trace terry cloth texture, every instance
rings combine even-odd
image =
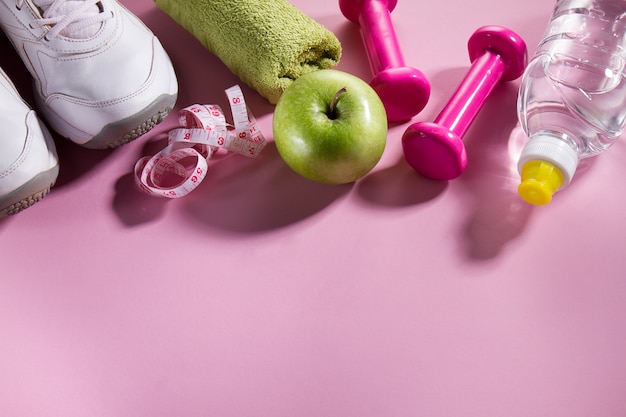
[[[157,6],[195,37],[245,83],[256,90],[272,104],[276,103],[284,90],[297,78],[314,70],[331,68],[338,64],[341,54],[341,44],[333,33],[285,0],[155,0]]]

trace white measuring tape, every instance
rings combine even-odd
[[[140,189],[151,195],[177,199],[187,194],[197,187],[205,177],[208,170],[208,161],[217,149],[221,148],[250,157],[258,156],[266,144],[263,134],[257,127],[256,119],[247,109],[240,86],[236,85],[226,90],[233,117],[234,126],[229,129],[222,109],[217,105],[205,105],[195,104],[181,110],[179,114],[179,128],[171,130],[168,135],[168,146],[154,156],[141,158],[136,164],[134,170],[136,182]]]

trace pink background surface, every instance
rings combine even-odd
[[[334,416],[626,417],[626,234],[626,142],[584,166],[570,188],[557,195],[549,207],[531,208],[514,194],[518,179],[510,154],[516,147],[516,81],[498,87],[465,137],[470,162],[466,173],[455,181],[437,182],[420,178],[403,161],[400,138],[409,123],[391,125],[384,157],[372,173],[353,185],[334,187],[312,183],[291,172],[276,153],[271,134],[272,106],[242,83],[246,99],[270,143],[257,161],[234,155],[213,163],[209,176],[197,191],[180,200],[164,201],[139,194],[134,188],[131,171],[136,159],[159,150],[165,133],[176,125],[174,114],[144,138],[114,151],[90,151],[58,139],[62,168],[58,184],[42,202],[0,224],[0,415],[9,417],[164,416],[259,417]],[[553,6],[549,0],[422,1],[400,0],[392,17],[407,64],[420,68],[433,85],[429,105],[412,121],[434,119],[469,67],[465,41],[478,26],[497,23],[518,32],[534,51]],[[174,61],[181,85],[177,109],[195,103],[217,103],[227,108],[223,90],[241,81],[149,0],[123,0],[159,37]],[[339,68],[369,80],[370,71],[358,28],[344,19],[335,0],[295,0],[293,4],[337,34],[345,50]],[[16,80],[25,98],[31,98],[29,78],[5,38],[0,40],[4,69]]]

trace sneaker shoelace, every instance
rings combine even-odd
[[[42,17],[32,23],[40,27],[47,26],[51,27],[45,35],[46,39],[51,39],[59,35],[75,39],[84,39],[95,35],[104,21],[112,18],[112,12],[104,13],[99,5],[100,0],[31,0],[32,3],[40,9]],[[16,0],[16,6],[20,9],[26,0]]]

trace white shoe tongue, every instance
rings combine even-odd
[[[84,19],[97,16],[100,12],[98,5],[94,5],[87,10],[83,11],[80,15],[80,19],[78,19],[73,23],[71,23],[59,33],[63,36],[75,39],[84,39],[94,36],[100,28],[101,24],[100,22],[87,25],[84,24]],[[58,16],[71,14],[71,13],[84,4],[84,0],[67,0],[55,9],[54,15]],[[45,17],[50,5],[40,7]]]

